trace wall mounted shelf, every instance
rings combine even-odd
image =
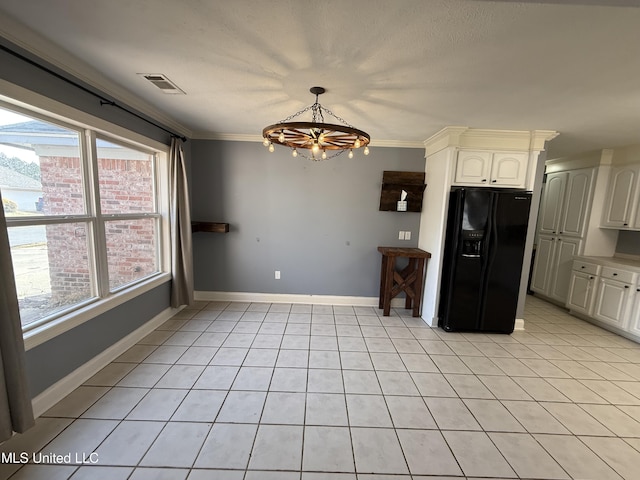
[[[198,232],[219,233],[225,233],[229,232],[229,223],[211,222],[192,222],[192,232],[194,233]]]
[[[425,182],[425,172],[388,171],[384,171],[383,176],[380,201],[379,211],[398,211],[397,202],[401,200],[401,196],[403,189],[407,194],[406,200],[407,204],[406,212],[421,212],[422,206],[423,194],[426,186]]]

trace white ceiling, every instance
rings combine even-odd
[[[519,2],[474,0],[135,0],[0,0],[0,35],[36,53],[192,138],[259,138],[263,127],[279,121],[314,102],[308,88],[317,84],[327,89],[320,102],[356,127],[371,133],[372,144],[416,146],[446,125],[462,125],[475,128],[557,130],[561,134],[550,144],[549,158],[596,149],[640,143],[640,2],[616,0]],[[185,91],[186,95],[166,95],[136,74],[163,73]]]

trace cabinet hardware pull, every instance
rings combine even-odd
[[[482,179],[482,182],[486,182],[488,180],[486,179]]]
[[[492,183],[496,183],[498,181],[494,179],[493,181],[492,179]]]
[[[581,269],[585,269],[585,266],[581,266]]]
[[[589,279],[592,280],[595,278],[592,276],[590,276]]]
[[[618,273],[614,273],[611,275],[616,276],[618,275]]]
[[[628,223],[624,223],[623,226],[628,226]]]
[[[630,287],[627,285],[625,285],[624,288],[627,289]]]

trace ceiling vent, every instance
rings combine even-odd
[[[185,92],[178,87],[172,82],[163,74],[145,74],[141,73],[143,74],[138,74],[154,85],[161,90],[164,94],[185,94]]]

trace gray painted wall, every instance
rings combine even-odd
[[[377,297],[379,293],[380,256],[376,249],[379,245],[417,247],[420,213],[378,212],[383,170],[424,172],[424,149],[372,148],[369,157],[357,151],[351,160],[344,154],[336,158],[318,162],[292,157],[288,148],[278,147],[270,154],[261,143],[202,140],[194,140],[191,146],[193,220],[231,223],[228,234],[198,233],[194,236],[195,289],[203,291],[247,292],[358,296]],[[399,230],[412,232],[411,241],[398,241]],[[274,270],[281,270],[281,280],[274,280]]]
[[[628,254],[633,255],[640,255],[640,232],[628,231],[622,231],[622,229],[619,233],[618,240],[616,247],[616,253]]]
[[[168,307],[170,283],[167,283],[95,318],[27,352],[28,375],[32,397],[37,395],[110,346],[118,341]],[[54,77],[3,51],[0,51],[0,78],[56,100],[101,118],[158,141],[169,144],[170,138],[167,133],[140,120],[121,110],[111,107],[101,107],[98,99],[61,80]],[[0,43],[42,63],[43,62],[0,37]],[[188,159],[188,148],[186,154]]]
[[[26,362],[31,394],[34,397],[90,360],[95,356],[120,340],[169,307],[170,289],[170,281],[100,315],[26,352]]]

